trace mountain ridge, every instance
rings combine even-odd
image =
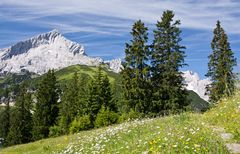
[[[50,69],[60,70],[61,69],[73,65],[78,65],[76,64],[91,66],[97,66],[101,64],[106,64],[108,67],[108,69],[114,72],[119,73],[123,67],[121,59],[116,59],[105,61],[99,57],[90,57],[85,53],[84,46],[76,42],[74,42],[64,37],[58,30],[54,29],[52,31],[38,35],[24,41],[21,41],[7,48],[0,49],[0,74],[15,73],[20,73],[25,71],[25,70],[41,75],[45,73]],[[195,92],[202,98],[206,101],[208,101],[208,96],[205,95],[205,86],[210,83],[209,79],[200,80],[198,74],[191,71],[186,71],[182,73],[187,85],[186,88]]]
[[[39,74],[44,74],[47,70],[52,69],[60,69],[72,65],[80,64],[90,66],[97,66],[100,64],[105,63],[103,59],[99,57],[90,57],[85,53],[84,46],[77,43],[69,40],[56,30],[52,30],[52,31],[35,36],[27,40],[18,42],[14,45],[4,49],[0,49],[0,73],[3,74],[10,72],[13,73],[19,73],[23,70],[27,70]],[[109,68],[114,68],[115,73],[121,69],[117,66],[111,66],[115,64],[111,61],[106,62],[109,66]],[[114,61],[119,61],[118,59]]]
[[[8,48],[2,49],[0,49],[1,52],[6,52],[3,56],[4,57],[0,58],[5,60],[12,57],[12,56],[26,52],[30,49],[33,48],[37,47],[42,44],[49,44],[55,41],[56,38],[61,37],[62,37],[62,35],[57,29],[53,29],[52,31],[45,33],[40,34],[33,37],[29,39],[22,41],[19,42]],[[70,44],[71,42],[70,51],[73,52],[75,54],[77,53],[84,54],[84,47],[79,44],[75,42],[69,41]],[[5,51],[9,51],[7,52]]]

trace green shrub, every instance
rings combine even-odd
[[[59,136],[63,134],[62,130],[60,126],[55,125],[49,128],[49,137],[55,137]]]
[[[143,117],[143,113],[141,113],[137,112],[132,109],[127,113],[125,113],[125,112],[121,114],[121,115],[118,120],[118,123],[122,123],[122,122],[136,119],[141,118]]]
[[[58,119],[58,124],[61,129],[63,134],[68,134],[69,133],[69,129],[72,121],[70,120],[72,119],[67,119],[66,116],[60,116],[59,121]]]
[[[82,130],[87,130],[92,127],[90,119],[90,116],[88,115],[84,115],[84,116],[77,118],[74,119],[70,126],[69,131],[71,134],[76,133]]]
[[[104,126],[106,126],[116,123],[118,119],[118,114],[114,112],[109,110],[109,108],[104,108],[106,107],[102,106],[98,114],[97,115],[96,119],[94,123],[95,127],[98,128]]]

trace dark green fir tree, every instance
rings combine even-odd
[[[221,26],[220,21],[217,21],[216,27],[214,30],[214,37],[213,37],[211,45],[212,51],[211,55],[209,57],[208,70],[208,74],[207,72],[206,77],[208,77],[211,79],[212,83],[207,86],[207,93],[210,97],[210,101],[214,103],[216,102],[223,97],[227,96],[227,97],[232,95],[236,86],[234,86],[235,76],[233,72],[233,68],[236,64],[236,59],[234,58],[234,54],[231,49],[230,46],[227,35],[224,30]]]
[[[75,72],[74,75],[73,79],[67,85],[65,89],[61,98],[62,98],[61,104],[60,107],[60,125],[63,130],[63,133],[68,133],[69,127],[72,121],[78,116],[82,116],[84,111],[86,100],[86,80],[85,82],[82,76],[79,79],[77,72]]]
[[[135,22],[132,28],[131,34],[132,36],[132,40],[130,40],[130,43],[126,43],[125,54],[125,61],[123,65],[124,68],[121,73],[123,78],[122,82],[123,86],[123,92],[124,102],[125,102],[128,109],[132,109],[137,111],[140,112],[147,113],[149,110],[149,104],[151,97],[149,97],[150,92],[149,81],[149,77],[150,77],[148,61],[149,61],[149,46],[147,45],[148,39],[148,29],[140,19],[139,21]]]
[[[107,75],[104,75],[102,78],[101,90],[101,94],[100,94],[102,98],[103,103],[102,101],[102,103],[105,108],[109,108],[110,111],[114,111],[117,112],[117,109],[115,101],[113,97],[113,95],[109,79]]]
[[[86,114],[90,114],[90,118],[92,123],[93,123],[98,113],[102,106],[108,107],[111,110],[116,110],[116,106],[113,100],[113,98],[109,80],[107,76],[105,75],[103,75],[102,68],[100,65],[96,74],[93,80],[92,79],[90,83],[88,86],[88,99],[86,109]]]
[[[5,88],[4,93],[4,97],[3,101],[5,105],[3,108],[3,110],[0,117],[0,129],[1,127],[0,133],[0,137],[4,139],[4,145],[8,144],[7,143],[6,140],[9,132],[10,126],[10,92],[9,88]]]
[[[57,123],[57,119],[59,111],[59,98],[60,92],[59,88],[54,71],[55,70],[49,70],[40,83],[37,88],[36,95],[36,106],[35,108],[33,122],[34,120],[33,136],[34,140],[37,140],[43,138],[48,137],[49,133],[49,128]]]
[[[90,119],[93,126],[93,123],[100,109],[102,104],[102,100],[103,100],[100,95],[101,91],[102,78],[103,74],[102,73],[101,66],[99,66],[97,73],[94,77],[94,79],[90,80],[90,82],[88,86],[88,96],[87,107],[85,111],[85,113],[90,115]]]
[[[31,114],[32,108],[32,102],[31,93],[28,92],[27,86],[24,82],[20,87],[20,90],[16,98],[16,102],[13,108],[13,111],[11,115],[11,126],[8,134],[7,141],[8,145],[12,145],[26,143],[30,142],[32,139],[32,133],[31,135],[32,129],[32,112]]]
[[[180,20],[173,21],[174,15],[173,11],[166,10],[168,11],[164,11],[160,21],[157,22],[156,27],[154,31],[154,37],[152,49],[152,82],[154,99],[151,106],[152,108],[151,110],[156,113],[163,113],[171,111],[172,112],[176,112],[185,108],[188,104],[187,96],[187,92],[184,86],[184,79],[180,70],[180,68],[185,65],[184,61],[185,53],[184,51],[185,47],[180,44],[182,40],[180,36],[181,35],[181,31],[179,27],[180,23]]]

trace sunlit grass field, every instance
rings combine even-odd
[[[203,114],[189,113],[185,113],[178,115],[174,115],[166,117],[162,117],[151,119],[136,120],[114,125],[107,127],[87,131],[83,131],[76,134],[41,140],[36,142],[23,145],[19,145],[3,149],[0,153],[7,154],[17,153],[32,154],[62,153],[137,153],[185,153],[229,153],[226,148],[225,144],[220,135],[213,131],[211,127],[221,127],[234,135],[232,142],[240,142],[239,127],[240,129],[240,93],[237,93],[234,97],[222,100],[216,107]]]

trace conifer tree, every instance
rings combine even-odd
[[[3,138],[6,141],[8,133],[9,133],[10,125],[10,103],[9,105],[10,101],[10,92],[8,88],[5,88],[4,93],[4,100],[3,100],[5,104],[4,109],[1,115],[0,121],[1,131],[0,135],[2,139]],[[5,141],[4,143],[6,143]]]
[[[81,74],[79,78],[79,82],[78,85],[79,83],[78,102],[78,115],[81,116],[85,114],[86,114],[87,107],[88,97],[88,84],[91,79],[91,77],[90,76],[85,74]]]
[[[92,123],[92,125],[94,121],[96,117],[96,116],[99,111],[101,107],[103,98],[102,98],[100,94],[101,92],[102,78],[103,74],[102,73],[101,66],[99,66],[98,69],[97,73],[94,77],[94,79],[90,81],[90,83],[88,87],[89,88],[88,97],[88,101],[86,113],[90,115],[90,119]]]
[[[87,102],[83,102],[85,97],[83,96],[86,95],[84,92],[85,85],[81,82],[76,72],[75,72],[72,80],[67,86],[64,91],[62,98],[62,101],[60,107],[60,124],[64,131],[64,133],[67,133],[69,129],[69,127],[71,123],[77,116],[82,115],[84,109],[83,105]]]
[[[109,110],[114,111],[116,112],[117,110],[114,98],[113,99],[113,94],[111,88],[110,82],[108,76],[106,75],[104,75],[102,79],[101,90],[101,94],[100,94],[102,97],[102,101],[103,101],[102,103],[105,108],[109,108]]]
[[[121,73],[122,73],[123,81],[123,92],[124,100],[127,105],[128,108],[131,109],[137,110],[137,111],[146,113],[148,110],[150,99],[150,97],[148,97],[150,87],[149,86],[149,67],[147,63],[149,59],[149,47],[147,44],[148,39],[148,35],[147,31],[148,29],[141,20],[140,20],[135,23],[134,23],[131,34],[133,39],[129,42],[131,43],[126,43],[125,54],[125,61],[123,65],[124,68]]]
[[[151,106],[152,108],[151,110],[156,113],[160,112],[164,112],[167,110],[175,111],[183,109],[188,104],[187,97],[187,93],[184,87],[184,80],[181,73],[179,69],[185,65],[184,61],[185,53],[184,51],[185,47],[180,44],[181,40],[182,40],[180,36],[181,32],[179,28],[180,22],[179,20],[173,21],[174,15],[173,11],[166,10],[168,11],[164,11],[160,21],[157,22],[156,26],[156,30],[154,30],[154,37],[152,49],[152,85],[154,88],[153,96],[154,95],[153,101]]]
[[[17,144],[26,143],[31,141],[32,137],[31,133],[32,129],[32,112],[31,114],[32,107],[32,103],[31,92],[30,94],[27,90],[27,86],[24,82],[20,87],[20,92],[17,94],[16,101],[13,111],[11,115],[11,126],[8,134],[7,141],[8,145],[12,145]]]
[[[224,30],[221,26],[220,21],[217,21],[216,27],[214,30],[214,36],[211,45],[212,50],[212,54],[209,57],[208,70],[208,74],[207,72],[206,77],[208,77],[211,79],[212,83],[207,86],[207,94],[209,94],[211,103],[212,102],[216,102],[221,98],[225,96],[231,96],[233,93],[235,88],[234,85],[235,78],[233,72],[233,68],[236,64],[236,60],[232,51],[230,47],[230,42],[229,44],[227,35]]]
[[[97,114],[101,107],[100,101],[99,98],[100,97],[98,91],[98,89],[94,82],[95,81],[91,81],[91,83],[89,85],[89,89],[87,109],[86,108],[85,113],[90,115],[90,119],[93,125],[93,121],[95,120]]]
[[[48,137],[50,127],[56,124],[59,110],[59,99],[60,91],[55,75],[54,70],[49,70],[40,83],[37,88],[36,94],[36,98],[37,100],[34,115],[34,122],[33,137],[35,140],[43,138]]]
[[[97,115],[97,114],[101,108],[102,105],[109,108],[111,110],[116,110],[114,101],[113,100],[112,92],[110,86],[109,80],[107,76],[105,75],[103,75],[101,66],[99,66],[96,74],[94,77],[94,78],[90,83],[88,87],[88,100],[86,113],[89,114],[90,114],[90,118],[92,122],[94,121]]]

